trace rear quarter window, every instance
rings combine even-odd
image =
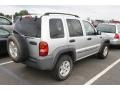
[[[50,33],[50,37],[53,38],[63,38],[64,36],[64,31],[63,24],[61,19],[50,19],[49,21]]]

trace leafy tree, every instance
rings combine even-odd
[[[29,12],[26,10],[22,10],[19,12],[15,12],[14,17],[13,15],[15,22],[16,20],[19,16],[28,15],[29,15]]]
[[[0,16],[5,16],[7,18],[11,19],[13,17],[10,15],[6,14],[6,15],[2,13],[0,13]]]
[[[4,14],[2,13],[0,13],[0,16],[4,16]]]
[[[29,15],[29,12],[26,10],[22,10],[18,12],[15,12],[14,16],[13,14],[14,21],[17,17],[25,15]],[[12,19],[12,15],[5,14],[1,12],[0,11],[0,16],[5,16],[7,18]]]
[[[21,10],[19,13],[20,16],[25,15],[29,15],[28,11],[26,10]]]
[[[29,15],[28,11],[26,10],[21,10],[20,12],[16,12],[14,16],[16,17],[17,16]]]
[[[12,19],[12,15],[4,15],[6,18],[11,19]]]

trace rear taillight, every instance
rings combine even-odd
[[[120,35],[119,34],[115,34],[114,38],[116,39],[120,39]]]
[[[47,43],[43,41],[42,40],[39,44],[39,56],[47,56],[48,54],[48,52],[49,48]]]

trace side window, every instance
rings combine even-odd
[[[83,33],[81,25],[79,20],[75,19],[67,19],[67,23],[69,31],[69,33],[70,37],[81,36],[83,36]]]
[[[0,38],[1,36],[5,36],[9,35],[9,32],[5,30],[0,28]]]
[[[10,25],[10,21],[4,18],[0,18],[0,25]]]
[[[85,21],[83,21],[84,27],[85,27],[86,35],[94,35],[95,31],[94,29],[89,22]]]
[[[50,19],[49,23],[50,29],[50,37],[53,38],[63,38],[64,36],[64,31],[63,24],[61,19]]]
[[[117,29],[118,27],[118,33],[120,33],[120,25],[118,25]]]

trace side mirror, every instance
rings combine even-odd
[[[11,21],[9,25],[12,25],[12,23]]]

